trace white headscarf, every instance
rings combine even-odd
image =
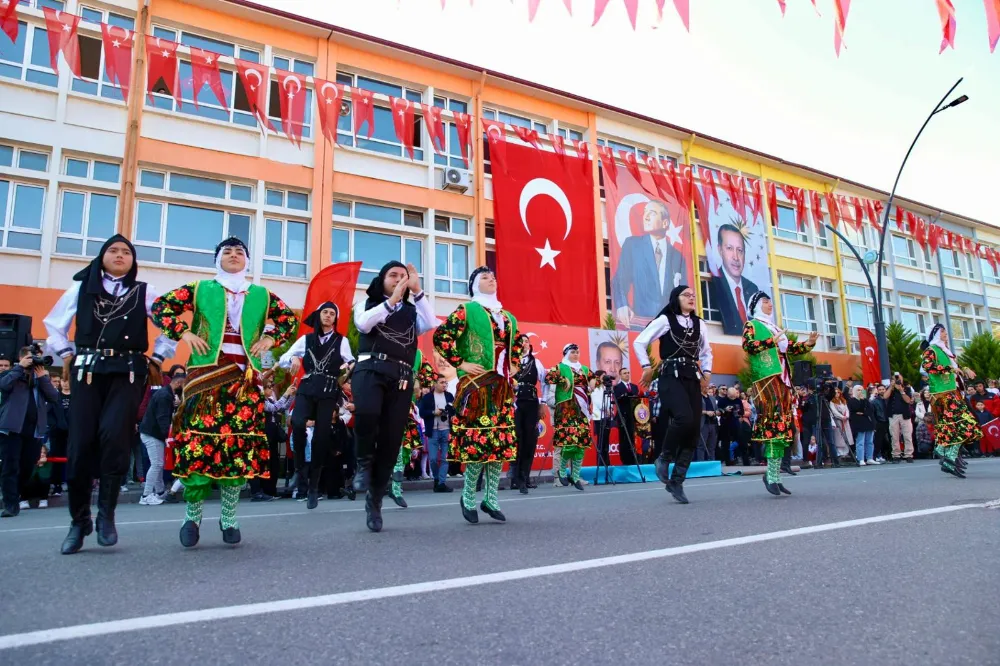
[[[569,359],[569,355],[572,350],[564,350],[564,356],[562,362],[564,364],[576,371],[580,371],[583,365],[579,362],[571,362]]]
[[[764,294],[751,301],[753,306],[751,312],[752,318],[765,324],[774,336],[780,352],[786,353],[789,341],[784,331],[778,328],[773,319],[773,314],[765,314],[759,306],[759,301],[764,299],[771,300],[769,296]],[[763,294],[762,291],[757,293]]]
[[[933,328],[930,336],[928,340],[929,345],[936,346],[942,350],[947,355],[951,362],[951,367],[957,367],[957,365],[955,357],[948,345],[942,340],[942,334],[945,330],[944,326],[940,324],[936,324]]]
[[[235,331],[240,331],[241,316],[245,293],[249,287],[246,277],[249,271],[249,256],[246,257],[246,262],[243,270],[236,273],[230,273],[224,270],[221,265],[222,255],[221,250],[216,257],[215,263],[217,271],[214,279],[227,290],[227,310],[229,321]]]
[[[503,309],[501,302],[497,298],[496,293],[490,294],[485,294],[480,291],[479,284],[481,277],[481,273],[474,277],[472,285],[472,300],[478,303],[488,310],[493,318],[497,323],[501,331],[505,330],[506,320],[502,313]]]

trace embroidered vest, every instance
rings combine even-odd
[[[457,341],[457,351],[464,361],[479,364],[488,371],[497,367],[494,354],[496,343],[491,315],[483,306],[476,302],[471,301],[464,304],[466,319],[466,329]],[[502,311],[507,323],[503,334],[505,339],[503,343],[506,347],[506,340],[512,340],[516,338],[517,330],[517,321],[508,311]],[[464,371],[458,370],[458,377],[466,375]]]
[[[773,347],[761,352],[749,355],[749,365],[753,381],[757,382],[782,373],[779,348]],[[754,331],[754,340],[763,341],[773,339],[773,333],[764,323],[757,320],[751,320]]]
[[[227,316],[227,297],[224,287],[214,280],[202,280],[196,284],[192,332],[206,341],[209,347],[208,352],[203,354],[192,349],[188,369],[218,365]],[[240,335],[244,350],[249,362],[258,372],[262,370],[260,358],[250,354],[249,350],[262,335],[265,325],[270,299],[270,293],[266,288],[251,284],[244,297],[240,325]]]
[[[956,372],[950,371],[944,374],[934,374],[928,373],[928,387],[932,395],[950,392],[957,390]],[[951,358],[937,345],[930,345],[935,355],[935,362],[947,368],[951,366]]]
[[[556,386],[556,404],[574,399],[575,374],[572,368],[561,362],[558,367],[562,379]],[[585,377],[589,376],[590,370],[585,366],[581,366],[580,373]]]

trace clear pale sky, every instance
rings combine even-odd
[[[615,105],[888,191],[908,145],[935,103],[960,76],[965,79],[956,94],[968,94],[970,102],[937,115],[922,136],[902,178],[898,193],[924,203],[1000,226],[995,206],[1000,175],[1000,49],[990,55],[983,0],[954,0],[958,20],[956,47],[938,55],[941,35],[935,0],[853,0],[840,59],[834,55],[833,0],[817,0],[822,16],[817,16],[809,0],[787,0],[787,15],[782,19],[777,0],[691,0],[691,34],[686,33],[669,0],[662,23],[657,23],[655,0],[640,0],[638,29],[633,33],[622,0],[612,0],[598,27],[591,27],[594,0],[574,0],[574,17],[569,17],[561,0],[543,0],[534,24],[527,22],[527,0],[474,0],[449,0],[443,11],[438,0],[256,0],[262,4],[366,33]]]

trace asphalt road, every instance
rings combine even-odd
[[[177,541],[183,506],[123,506],[118,510],[120,545],[102,550],[90,536],[85,552],[68,558],[57,553],[68,524],[65,509],[28,511],[0,523],[0,664],[384,664],[879,664],[1000,665],[1000,511],[987,505],[1000,497],[1000,460],[975,460],[965,481],[945,476],[932,463],[804,472],[785,481],[795,495],[778,499],[767,494],[759,477],[692,480],[686,486],[691,505],[677,505],[659,484],[537,490],[528,496],[500,493],[508,523],[499,525],[481,513],[479,526],[465,524],[458,509],[459,494],[409,493],[409,510],[387,509],[381,535],[366,531],[362,502],[326,501],[309,513],[301,503],[240,504],[243,545],[225,546],[217,529],[218,503],[207,505],[200,546],[186,551]]]

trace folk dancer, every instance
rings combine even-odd
[[[521,358],[516,376],[515,428],[517,443],[517,455],[515,465],[514,483],[521,494],[528,494],[528,489],[536,487],[531,481],[531,471],[538,440],[538,429],[543,403],[539,397],[538,382],[545,377],[546,371],[541,362],[534,356],[532,346],[527,335],[520,335],[519,340],[524,353]]]
[[[173,475],[183,481],[186,513],[180,532],[181,545],[190,548],[199,542],[204,502],[211,494],[213,483],[220,487],[222,507],[219,526],[226,544],[238,544],[242,540],[236,513],[241,488],[249,478],[270,478],[270,450],[265,431],[265,401],[261,384],[261,354],[288,341],[297,332],[298,319],[282,300],[265,288],[246,282],[249,267],[248,248],[242,240],[232,237],[220,242],[215,251],[216,277],[187,284],[158,298],[152,307],[154,321],[171,339],[187,342],[191,352],[181,406],[175,414],[173,424],[175,459]],[[191,327],[180,318],[183,312],[193,312]],[[266,321],[273,321],[273,334],[264,334]]]
[[[695,313],[695,290],[687,285],[681,285],[672,290],[667,306],[639,335],[632,346],[643,369],[641,384],[648,387],[654,377],[647,350],[654,340],[659,340],[660,368],[658,386],[660,405],[659,418],[669,420],[660,453],[655,462],[657,476],[677,502],[684,504],[689,503],[682,487],[700,438],[702,418],[701,380],[704,376],[710,378],[712,367],[712,352],[702,320]],[[672,473],[668,474],[669,466],[668,445],[672,448],[674,465]]]
[[[966,478],[965,471],[967,464],[960,454],[962,445],[979,437],[981,433],[977,420],[971,412],[959,389],[958,378],[976,379],[973,370],[960,368],[951,349],[947,329],[939,323],[934,325],[927,338],[921,345],[923,351],[922,368],[927,374],[931,400],[931,409],[935,419],[935,450],[941,459],[940,467],[942,471],[960,478]]]
[[[380,532],[383,526],[382,501],[396,461],[406,427],[414,389],[413,366],[417,350],[418,336],[433,329],[437,323],[433,309],[421,287],[417,269],[411,264],[406,266],[393,260],[384,265],[367,289],[367,299],[356,304],[353,314],[359,334],[359,357],[352,376],[357,464],[353,488],[358,492],[366,492],[366,525],[372,532]]]
[[[757,420],[753,428],[752,441],[759,443],[767,462],[764,484],[768,492],[776,496],[792,494],[781,482],[781,470],[784,453],[794,442],[794,409],[795,399],[787,356],[809,353],[816,343],[819,334],[813,331],[807,342],[790,342],[785,331],[776,326],[773,319],[773,304],[769,295],[759,290],[750,300],[750,319],[743,327],[742,346],[748,357],[752,380],[749,394],[757,410]]]
[[[114,521],[119,493],[128,468],[130,447],[135,435],[138,410],[147,384],[156,387],[161,386],[160,369],[163,360],[173,355],[176,344],[162,335],[155,341],[152,357],[145,356],[148,346],[147,321],[157,294],[154,288],[137,280],[138,266],[133,245],[123,236],[115,235],[107,240],[89,265],[75,275],[73,284],[60,298],[44,321],[48,334],[47,344],[50,350],[63,358],[63,381],[71,386],[67,451],[67,478],[71,527],[61,547],[62,554],[74,554],[82,548],[85,537],[94,531],[90,506],[94,471],[99,470],[97,541],[102,546],[113,546],[119,541]],[[74,345],[69,342],[68,333],[75,321],[75,328]]]
[[[391,482],[387,495],[398,506],[405,509],[409,506],[402,495],[402,483],[406,466],[410,464],[412,457],[419,452],[423,445],[422,419],[416,404],[421,394],[423,388],[432,386],[439,376],[430,364],[423,360],[422,350],[417,349],[414,364],[414,388],[413,397],[406,428],[403,439],[392,474]]]
[[[585,451],[592,445],[590,421],[590,394],[595,387],[596,375],[579,361],[580,353],[578,345],[570,343],[563,348],[563,360],[555,367],[548,370],[545,375],[547,403],[553,408],[553,455],[554,487],[571,484],[579,490],[584,490],[580,472]],[[563,480],[562,472],[568,462],[570,467],[568,483]]]
[[[465,463],[464,484],[460,505],[463,517],[470,523],[478,523],[475,500],[480,472],[485,472],[484,498],[479,507],[493,519],[504,523],[506,519],[498,504],[498,492],[503,463],[513,461],[516,455],[514,416],[514,396],[510,369],[519,365],[522,351],[517,335],[517,322],[513,315],[504,309],[496,296],[497,282],[495,275],[486,267],[478,267],[469,278],[470,302],[460,305],[434,333],[434,346],[439,355],[457,369],[459,380],[456,392],[449,460]]]

